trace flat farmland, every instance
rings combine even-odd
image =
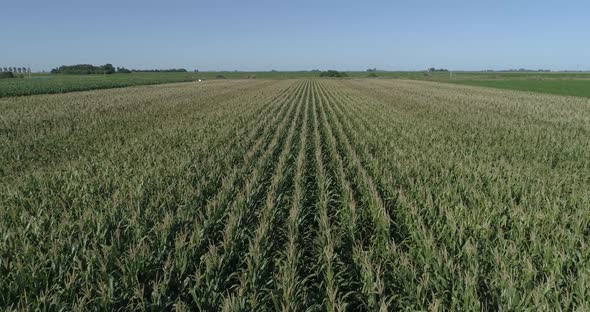
[[[298,310],[590,310],[590,99],[412,80],[382,79],[261,79],[257,80],[216,80],[0,99],[0,308],[10,310],[227,310],[231,311]]]

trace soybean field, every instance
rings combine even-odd
[[[519,310],[590,310],[590,99],[415,80],[302,78],[267,80],[213,80],[0,99],[0,310],[99,310],[256,311]]]

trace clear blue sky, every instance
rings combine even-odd
[[[511,68],[590,69],[590,1],[492,0],[334,1],[244,1],[58,0],[1,0],[0,36],[2,43],[0,50],[0,66],[31,66],[34,70],[47,69],[63,64],[89,63],[94,64],[110,63],[131,68],[161,68],[180,67],[204,70],[302,70],[315,69],[363,70],[372,67],[390,70],[420,70],[433,66],[459,70],[502,69]]]

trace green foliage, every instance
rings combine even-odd
[[[15,78],[15,75],[11,72],[0,72],[0,79],[13,78]]]
[[[8,98],[0,100],[0,310],[189,310],[294,311],[317,310],[384,311],[389,310],[582,311],[589,310],[590,248],[588,241],[590,217],[590,146],[585,132],[590,132],[588,99],[533,94],[405,79],[309,79],[290,80],[212,80],[206,82],[94,91],[77,94]]]
[[[374,72],[372,72],[368,74],[367,77],[370,78],[375,78],[379,76]]]
[[[63,65],[57,68],[51,70],[51,74],[58,74],[79,75],[104,74],[112,74],[116,72],[112,64],[106,64],[102,66],[96,66],[88,64],[79,64],[77,65],[73,65],[69,66]]]
[[[116,70],[117,73],[123,73],[128,74],[132,73],[132,71],[123,67],[117,67]]]
[[[320,73],[320,77],[336,77],[334,78],[348,77],[348,76],[345,72],[341,72],[334,70],[327,70],[329,71],[324,71]]]

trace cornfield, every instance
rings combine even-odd
[[[78,75],[36,74],[31,78],[17,79],[0,79],[0,98],[29,95],[47,94],[51,94],[90,90],[99,89],[107,89],[143,85],[194,81],[200,78],[192,73],[134,73],[132,74],[100,75]]]
[[[419,81],[366,79],[292,79],[288,80],[224,80],[0,99],[0,308],[10,310],[170,310],[281,311],[476,310],[590,310],[590,100],[585,99]]]

